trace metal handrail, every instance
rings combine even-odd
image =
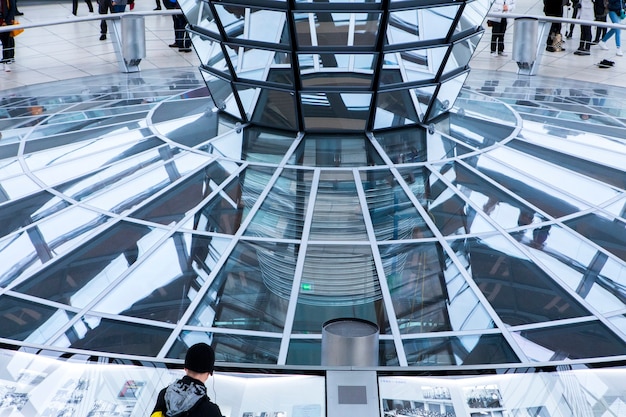
[[[523,18],[536,19],[540,22],[557,23],[584,25],[599,27],[622,29],[626,29],[626,24],[607,22],[595,21],[567,18],[539,15],[532,15],[513,13],[490,13],[487,14],[487,19],[491,17],[494,18],[508,18],[512,19]]]

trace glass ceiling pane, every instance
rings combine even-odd
[[[163,329],[143,324],[129,323],[92,316],[86,316],[75,322],[70,328],[66,330],[64,335],[55,341],[52,345],[61,348],[90,350],[122,354],[127,355],[156,356],[171,333],[171,329]]]
[[[626,343],[610,331],[599,321],[590,322],[519,331],[513,333],[517,342],[527,356],[533,361],[543,361],[617,356],[626,354]]]
[[[156,250],[143,260],[120,282],[116,283],[115,287],[107,291],[105,296],[93,307],[93,311],[125,315],[171,323],[178,322],[191,302],[195,298],[227,248],[231,240],[212,237],[176,233],[160,244]],[[144,278],[151,277],[149,281]]]
[[[310,240],[369,240],[366,230],[360,202],[356,189],[353,176],[351,171],[322,171],[316,197],[310,233]]]
[[[94,300],[103,291],[132,265],[165,233],[161,230],[127,223],[118,223],[85,244],[71,254],[64,257],[50,267],[34,275],[14,288],[16,291],[80,308],[84,307]]]
[[[339,245],[318,245],[308,244],[302,275],[299,298],[299,304],[309,304],[317,306],[326,306],[330,310],[332,306],[354,306],[362,304],[370,305],[381,300],[382,294],[370,245],[359,246]]]
[[[493,322],[454,265],[448,262],[441,247],[436,243],[405,245],[381,245],[380,250],[387,281],[401,333],[407,334],[457,330],[480,330],[495,327]],[[441,264],[450,265],[445,271],[441,269]]]
[[[550,278],[548,274],[527,258],[507,240],[500,236],[491,238],[466,240],[466,247],[471,264],[471,273],[473,279],[498,315],[504,323],[511,326],[586,316],[590,315],[577,300]]]
[[[10,201],[0,205],[0,238],[6,235],[30,224],[37,220],[51,216],[67,207],[69,203],[45,191],[41,191],[28,197],[18,200]],[[0,187],[0,194],[2,194],[1,185]]]
[[[602,213],[591,213],[563,222],[569,227],[578,233],[626,262],[626,223],[619,219],[607,216]]]
[[[409,239],[431,236],[425,222],[407,195],[388,170],[369,171],[363,174],[363,185],[371,221],[378,241]],[[417,178],[413,177],[413,182],[410,186],[414,189],[424,188],[424,177]]]
[[[306,211],[308,205],[313,171],[285,169],[281,174],[265,199],[246,230],[245,235],[252,236],[270,237],[280,239],[300,239],[302,235]]]
[[[281,340],[280,338],[273,338],[217,333],[207,333],[183,331],[168,354],[168,357],[178,358],[183,359],[189,346],[199,342],[204,342],[211,345],[215,352],[216,362],[246,363],[259,364],[277,364]]]
[[[497,364],[508,363],[518,363],[519,360],[505,339],[500,334],[482,335],[404,340],[403,343],[409,366],[427,366],[460,365]]]
[[[279,283],[293,278],[294,271],[286,268],[272,268],[271,262],[280,261],[278,254],[285,249],[279,244],[240,242],[229,256],[229,259],[212,281],[207,292],[189,322],[189,325],[210,326],[235,329],[265,331],[282,333],[289,300],[282,294],[272,288],[272,283]],[[298,248],[293,248],[292,252],[296,252]]]
[[[232,172],[228,171],[226,166],[217,162],[214,162],[178,184],[175,188],[170,189],[135,212],[132,216],[138,218],[166,225],[175,223],[179,221],[213,192]],[[238,168],[234,164],[231,168]]]
[[[355,167],[367,165],[383,165],[384,163],[377,151],[363,134],[357,134],[353,135],[345,134],[340,136],[327,134],[325,135],[311,134],[307,134],[300,144],[294,155],[298,164],[309,166],[334,167]],[[333,173],[338,179],[354,177],[346,171]]]
[[[51,337],[65,325],[72,318],[73,314],[56,308],[4,295],[0,297],[0,317],[2,317],[2,324],[0,327],[0,337],[34,343],[47,343]]]

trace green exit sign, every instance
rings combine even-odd
[[[312,291],[313,287],[314,286],[310,283],[302,283],[301,286],[301,290],[304,291]]]

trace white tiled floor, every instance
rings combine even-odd
[[[83,2],[79,3],[79,20],[71,16],[71,2],[54,0],[21,0],[20,10],[26,14],[19,19],[24,23],[40,23],[66,19],[70,23],[29,29],[17,38],[16,60],[11,73],[0,72],[0,91],[15,87],[53,81],[120,71],[111,41],[99,41],[99,20],[80,21],[81,17],[92,16]],[[620,86],[626,86],[626,57],[616,57],[613,51],[603,51],[593,46],[591,56],[577,56],[572,54],[578,45],[579,29],[575,28],[574,38],[567,40],[565,53],[543,53],[539,75],[574,79]],[[154,68],[199,66],[195,53],[181,53],[167,45],[173,42],[172,17],[154,14],[145,17],[147,53],[140,66],[142,70]],[[471,68],[517,73],[517,64],[509,57],[491,57],[489,48],[490,32],[488,27],[471,62]],[[542,16],[543,0],[517,0],[516,13]],[[137,0],[135,11],[151,12],[155,4],[150,0]],[[515,25],[512,19],[505,40],[506,47],[510,53]],[[608,69],[599,69],[596,64],[604,58],[614,60],[617,65]]]

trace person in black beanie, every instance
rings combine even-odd
[[[206,388],[204,384],[213,373],[215,358],[215,354],[212,348],[206,343],[199,343],[190,347],[186,353],[184,366],[186,375],[160,391],[151,417],[172,417],[176,416],[201,417],[222,417],[222,413],[217,405],[210,400],[206,393]]]

